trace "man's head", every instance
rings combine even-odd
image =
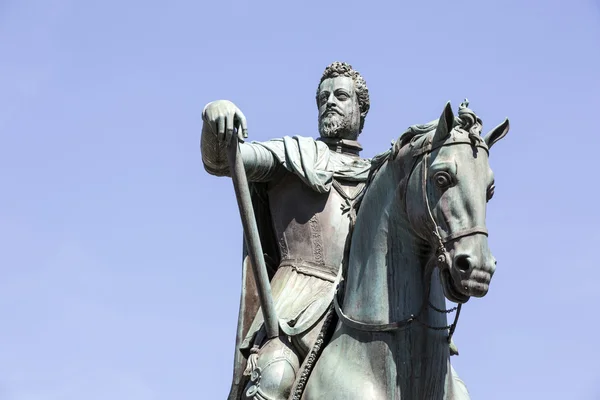
[[[319,115],[319,131],[321,136],[355,140],[363,129],[365,119],[370,106],[368,89],[362,76],[347,63],[339,62],[334,62],[325,69],[318,88],[316,97]]]

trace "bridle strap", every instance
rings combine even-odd
[[[442,255],[446,258],[445,262],[448,262],[447,252],[444,245],[440,231],[441,230],[434,217],[430,207],[429,202],[427,191],[427,187],[428,165],[429,152],[423,153],[422,166],[422,185],[421,189],[423,194],[423,201],[426,207],[429,221],[432,225],[432,231],[434,235],[438,241],[438,247],[436,250],[436,255],[438,258],[438,262],[443,262],[444,260],[439,259]],[[407,185],[410,181],[410,176],[407,182]]]
[[[466,144],[477,147],[483,149],[489,156],[489,149],[485,146],[478,143],[474,145],[470,140],[454,140],[456,141],[438,143],[438,144],[434,145],[431,143],[426,144],[421,147],[417,149],[413,152],[413,157],[417,157],[424,154],[432,152],[440,148],[449,146],[453,145]]]
[[[488,232],[486,228],[478,226],[471,228],[456,232],[442,237],[442,240],[444,244],[462,237],[478,234],[482,234],[488,237]]]

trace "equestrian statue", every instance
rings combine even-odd
[[[242,289],[235,350],[233,380],[228,400],[354,400],[461,400],[470,398],[466,387],[450,363],[450,356],[458,353],[452,339],[462,305],[472,297],[484,297],[497,264],[488,247],[485,219],[486,207],[494,192],[494,179],[488,160],[491,147],[509,132],[508,119],[482,137],[482,121],[464,101],[455,116],[448,102],[438,120],[408,127],[388,150],[370,159],[361,158],[359,139],[371,104],[365,79],[348,63],[334,62],[325,69],[316,91],[319,139],[296,136],[260,142],[245,142],[248,132],[245,114],[231,102],[222,99],[205,105],[200,148],[204,167],[211,175],[232,177],[244,231],[242,271]],[[446,310],[445,299],[458,304]]]

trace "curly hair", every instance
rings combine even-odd
[[[360,112],[360,127],[359,134],[362,130],[364,125],[365,119],[370,107],[370,102],[368,89],[365,81],[358,71],[354,70],[350,64],[336,61],[329,65],[325,70],[321,78],[318,86],[316,95],[317,105],[319,104],[318,100],[319,96],[320,85],[324,80],[341,76],[349,77],[353,79],[358,100]]]

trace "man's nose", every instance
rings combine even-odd
[[[338,105],[337,104],[336,99],[334,94],[332,93],[330,93],[327,100],[327,106],[329,107]]]

